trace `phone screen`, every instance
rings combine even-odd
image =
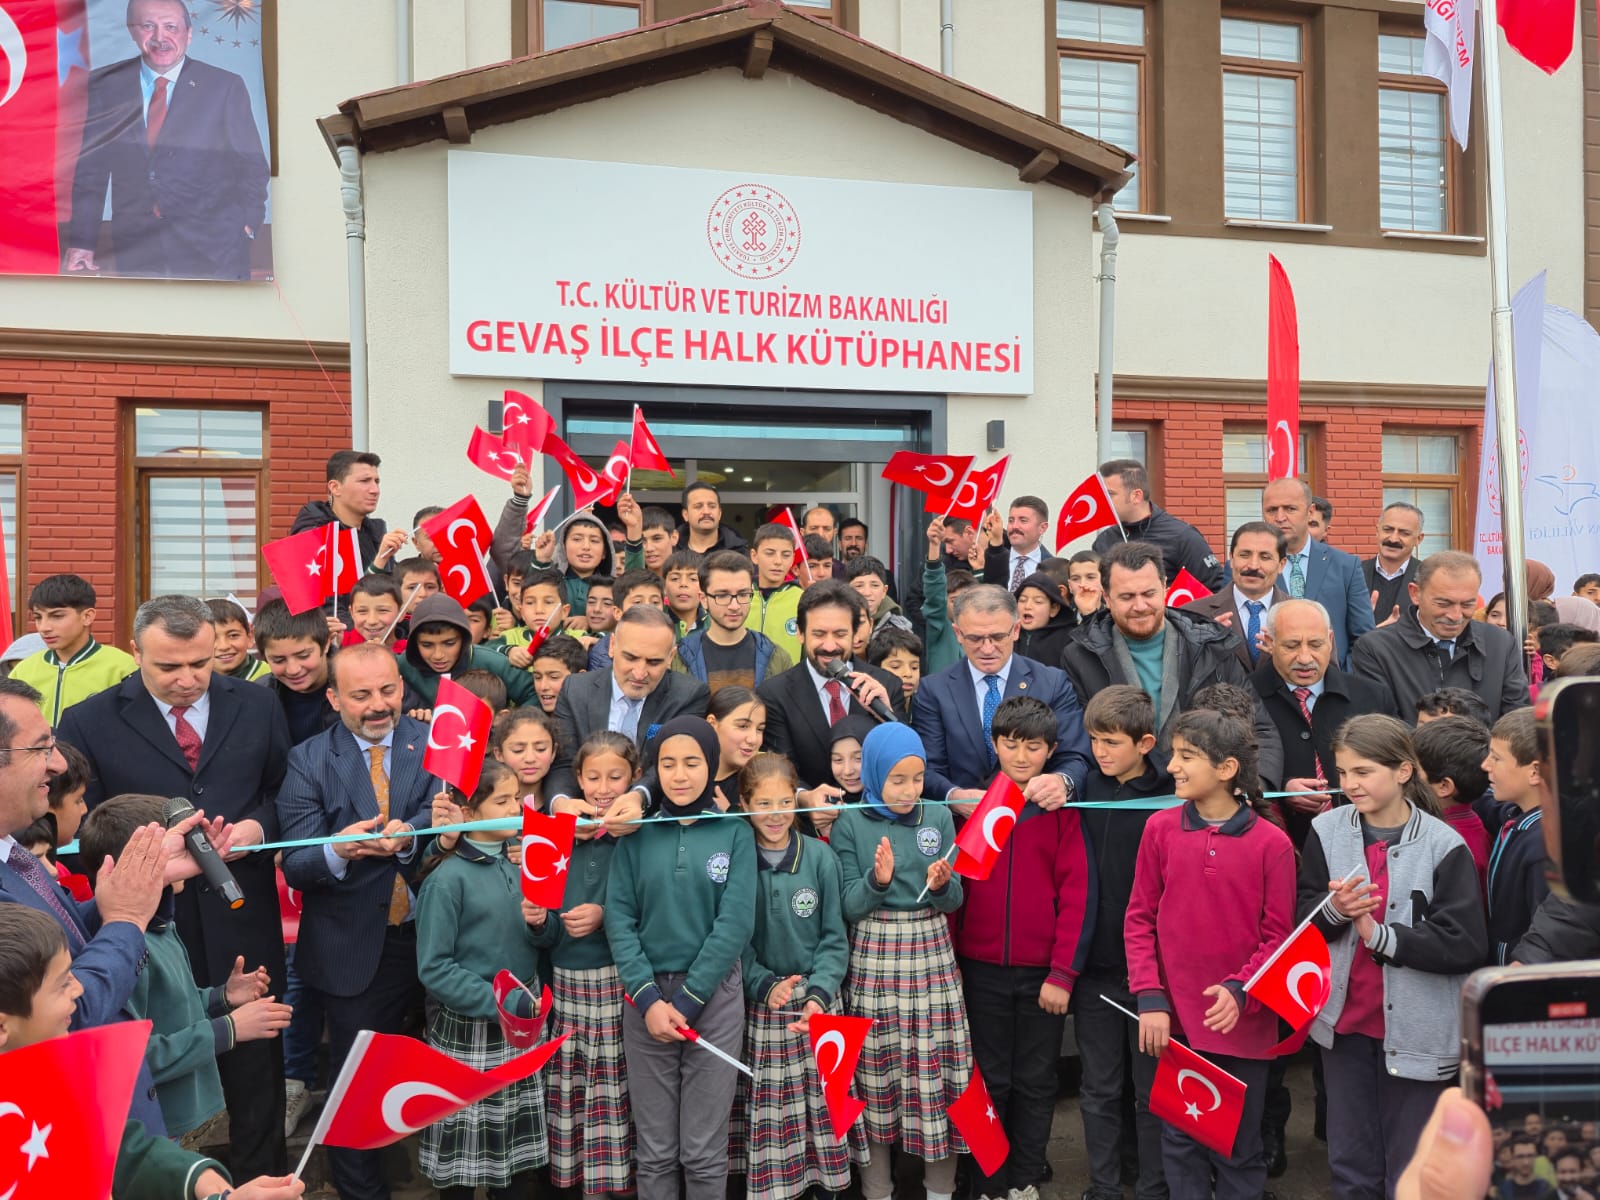
[[[1559,681],[1542,694],[1536,709],[1547,776],[1553,784],[1555,813],[1546,805],[1544,829],[1548,857],[1559,866],[1559,882],[1573,899],[1585,903],[1600,903],[1600,862],[1596,862],[1600,836],[1600,679],[1573,679]]]

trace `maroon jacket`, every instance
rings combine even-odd
[[[1045,813],[1029,804],[986,880],[964,879],[965,902],[952,920],[953,941],[958,957],[1005,966],[1049,967],[1048,982],[1071,991],[1087,956],[1094,928],[1094,908],[1097,891],[1078,814],[1069,808]]]
[[[1164,1011],[1172,1013],[1172,1035],[1182,1036],[1193,1050],[1247,1058],[1268,1059],[1279,1039],[1275,1013],[1243,994],[1242,985],[1288,936],[1294,925],[1297,878],[1294,846],[1285,832],[1244,805],[1221,827],[1208,826],[1190,803],[1154,814],[1144,829],[1125,926],[1130,990],[1137,996],[1139,1012]],[[1228,1035],[1206,1029],[1203,1016],[1215,1001],[1204,990],[1220,983],[1231,987],[1242,1016]]]

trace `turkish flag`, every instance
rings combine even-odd
[[[810,1048],[817,1073],[822,1085],[832,1131],[838,1141],[844,1142],[851,1127],[864,1111],[866,1102],[848,1093],[864,1042],[873,1022],[871,1018],[842,1016],[825,1013],[812,1015],[808,1024]]]
[[[14,639],[15,621],[12,604],[9,571],[6,563],[5,546],[6,533],[3,520],[0,518],[0,652],[9,647]]]
[[[524,532],[529,533],[533,532],[552,505],[561,490],[561,485],[559,484],[553,488],[539,501],[531,505],[526,519]]]
[[[517,467],[529,465],[532,452],[528,452],[503,438],[492,434],[476,426],[469,440],[467,459],[480,469],[498,478],[509,481]]]
[[[591,467],[568,446],[566,442],[554,433],[545,438],[544,453],[553,458],[560,464],[573,490],[575,509],[582,509],[598,503],[607,503],[611,494],[611,482]]]
[[[58,24],[67,14],[58,15],[56,0],[25,0],[0,7],[0,163],[0,209],[6,216],[0,227],[0,273],[58,274],[62,264],[58,235],[57,174],[57,123],[62,79],[58,79]],[[88,39],[81,27],[73,36],[85,52]]]
[[[433,707],[423,765],[424,771],[452,785],[465,795],[471,796],[478,782],[494,715],[488,703],[452,679],[441,677]]]
[[[522,889],[524,897],[535,906],[553,910],[560,908],[564,900],[567,878],[575,837],[577,815],[569,813],[545,814],[526,807],[523,816],[522,841]]]
[[[933,455],[907,451],[899,451],[892,455],[881,475],[886,481],[903,485],[919,491],[949,496],[971,468],[974,457],[970,455]]]
[[[1269,255],[1269,331],[1267,385],[1267,475],[1269,481],[1299,475],[1300,351],[1295,301],[1287,274],[1275,256]]]
[[[978,522],[999,497],[1009,465],[1009,454],[987,468],[969,472],[954,489],[948,489],[941,493],[930,493],[925,502],[925,512],[942,514],[945,519],[957,518]]]
[[[541,646],[545,643],[555,630],[555,620],[562,609],[557,608],[549,614],[540,628],[532,633],[529,643],[524,647],[531,658],[535,655]]]
[[[790,508],[786,506],[770,516],[770,522],[785,526],[790,532],[795,544],[795,549],[790,570],[790,574],[797,574],[802,566],[809,564],[804,547],[804,535]]]
[[[1214,594],[1185,568],[1181,568],[1177,576],[1167,590],[1165,601],[1166,607],[1182,607],[1195,601]]]
[[[152,1026],[150,1021],[127,1021],[101,1026],[50,1039],[0,1055],[0,1178],[10,1182],[6,1200],[60,1200],[65,1197],[102,1200],[110,1195],[113,1172],[138,1073]]]
[[[1243,1112],[1246,1084],[1180,1043],[1169,1041],[1159,1061],[1149,1100],[1150,1112],[1202,1144],[1225,1156],[1231,1156]]]
[[[299,926],[303,912],[303,892],[290,888],[281,868],[277,867],[275,872],[281,917],[282,939],[287,946],[297,943]]]
[[[613,504],[622,495],[629,485],[630,467],[629,459],[630,449],[628,442],[619,441],[599,473],[608,486],[608,492],[596,502],[603,504]]]
[[[1570,56],[1573,45],[1576,14],[1576,0],[1500,0],[1498,18],[1509,45],[1523,57],[1548,74],[1554,74]]]
[[[539,1071],[567,1037],[563,1034],[487,1072],[480,1072],[411,1037],[362,1030],[355,1039],[311,1137],[311,1143],[368,1151],[392,1144],[437,1121]]]
[[[633,422],[630,444],[630,464],[633,469],[665,470],[671,478],[676,479],[669,462],[656,439],[646,424],[640,406],[634,405]]]
[[[949,1108],[949,1115],[966,1142],[975,1160],[986,1175],[994,1175],[1006,1161],[1010,1148],[1009,1141],[975,1061],[969,1083],[959,1098]]]
[[[503,394],[502,411],[503,442],[509,445],[521,449],[527,460],[542,452],[545,440],[554,430],[554,420],[545,409],[530,397],[508,388]]]
[[[364,573],[356,530],[343,527],[339,522],[330,522],[327,527],[328,554],[333,564],[329,589],[329,596],[346,595],[352,591]]]
[[[469,495],[422,523],[421,528],[433,542],[441,557],[437,565],[443,590],[464,607],[493,590],[483,561],[492,540],[492,531],[475,497]]]
[[[1078,538],[1117,523],[1117,517],[1105,488],[1103,478],[1096,472],[1083,481],[1065,500],[1056,520],[1056,552],[1061,552],[1065,546]]]
[[[971,817],[966,820],[956,841],[957,853],[953,868],[956,873],[978,880],[987,879],[1013,831],[1025,802],[1021,788],[1003,773],[997,773]]]
[[[1325,1005],[1331,993],[1330,951],[1324,937],[1314,924],[1307,921],[1284,942],[1246,984],[1244,990],[1276,1013],[1298,1031],[1308,1026]]]
[[[544,988],[538,1011],[531,1017],[520,1016],[507,1010],[506,1001],[512,993],[526,993],[527,989],[509,970],[500,970],[491,983],[496,1003],[498,1020],[503,1035],[509,1044],[520,1049],[527,1049],[536,1044],[552,1008],[552,992],[547,984]]]
[[[335,594],[331,589],[332,578],[328,568],[328,552],[333,530],[339,526],[336,521],[263,544],[262,554],[289,610],[295,615],[317,607],[331,595]]]

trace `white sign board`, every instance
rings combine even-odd
[[[864,182],[453,151],[448,154],[450,370],[457,375],[806,388],[1021,395],[1031,393],[1034,357],[1032,195],[1026,191]]]
[[[1484,1029],[1484,1064],[1493,1067],[1578,1066],[1600,1064],[1600,1020],[1589,1019],[1492,1025]]]

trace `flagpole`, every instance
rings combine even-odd
[[[1500,63],[1498,0],[1481,0],[1481,14],[1487,192],[1486,229],[1491,288],[1491,339],[1501,513],[1501,543],[1507,628],[1519,646],[1526,636],[1528,608],[1516,390],[1515,355],[1511,302],[1507,224],[1508,215]]]
[[[421,581],[413,586],[396,616],[391,622],[380,639],[380,642],[387,644],[389,638],[393,633],[424,585],[425,581]]]

